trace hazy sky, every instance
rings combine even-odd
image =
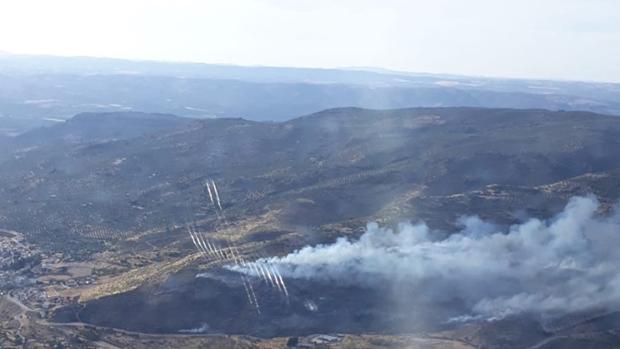
[[[373,66],[409,71],[500,76],[612,81],[620,82],[620,0],[290,0],[104,0],[1,0],[0,5],[0,51],[65,55],[79,55],[253,65],[332,67]]]

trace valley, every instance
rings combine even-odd
[[[67,122],[21,134],[6,141],[0,160],[0,210],[2,281],[3,348],[19,345],[53,347],[159,347],[284,348],[292,337],[308,347],[353,348],[409,347],[414,348],[581,348],[586,343],[609,349],[617,336],[616,313],[593,310],[579,314],[558,314],[552,327],[537,314],[517,314],[493,321],[448,321],[470,312],[468,301],[455,297],[436,304],[420,296],[434,289],[408,294],[417,287],[389,284],[378,287],[335,280],[287,277],[282,268],[287,294],[272,280],[238,272],[233,268],[270,258],[284,257],[308,246],[330,246],[339,238],[360,239],[371,221],[390,228],[404,222],[425,222],[436,239],[446,238],[459,229],[459,217],[476,215],[503,230],[532,218],[548,220],[560,213],[572,197],[594,195],[598,200],[597,216],[610,215],[620,195],[620,118],[584,112],[473,108],[415,108],[391,110],[337,108],[281,122],[259,122],[240,119],[198,120],[159,114],[121,112],[79,115]],[[217,252],[196,243],[195,236],[203,237]],[[215,183],[221,208],[212,200]],[[247,300],[250,284],[256,297]],[[407,303],[397,301],[405,291]]]

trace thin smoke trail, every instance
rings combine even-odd
[[[284,293],[288,300],[289,294],[287,288],[281,275],[278,269],[275,265],[272,265],[275,271],[277,277]]]
[[[202,235],[201,236],[202,242],[204,247],[207,252],[208,250],[209,255],[216,259],[217,259],[217,257],[210,248],[208,239],[206,238],[204,234]]]
[[[250,293],[248,282],[247,278],[244,276],[242,276],[242,281],[244,289],[245,289],[246,295],[248,299],[249,304],[254,305],[254,302]]]
[[[250,297],[249,299],[249,303],[254,306],[257,313],[259,315],[261,314],[260,309],[259,303],[253,287],[250,280],[244,275],[241,275],[244,285],[244,286],[248,292]],[[241,265],[242,266],[247,268],[248,264],[242,257],[238,257],[238,260]]]
[[[202,254],[205,252],[202,250],[202,246],[201,246],[199,241],[198,238],[190,225],[189,227],[188,225],[188,230],[190,234],[196,241],[196,245],[198,252]]]
[[[272,278],[272,274],[270,271],[269,266],[270,262],[266,259],[264,254],[260,253],[259,256],[261,257],[257,264],[261,266],[261,268],[265,269],[266,273],[268,277],[272,287],[277,287],[276,284],[278,283],[278,279],[276,277],[274,273],[273,276],[273,281]]]
[[[208,245],[208,240],[205,236],[204,233],[196,233],[200,242],[202,247],[206,254],[216,259],[217,260],[218,259],[211,249],[209,243]]]
[[[201,247],[199,242],[192,229],[191,226],[188,226],[187,229],[199,253],[203,254],[204,252]]]
[[[202,250],[202,252],[206,254],[207,252],[204,242],[204,241],[199,233],[195,230],[194,229],[194,233],[198,239],[200,245]]]
[[[207,192],[209,196],[209,200],[214,209],[217,218],[219,221],[222,217],[221,216],[222,212],[221,205],[218,205],[218,204],[215,199],[217,198],[219,202],[219,194],[220,193],[216,193],[216,190],[215,183],[212,179],[208,179],[205,181],[205,185],[207,189]],[[226,221],[225,218],[224,221]]]
[[[234,261],[234,259],[231,251],[229,247],[230,246],[225,246],[227,247],[223,247],[223,251],[225,256],[226,256],[226,261]]]
[[[206,242],[205,243],[212,256],[216,259],[220,260],[220,256],[215,248],[213,244],[209,239],[205,239]]]
[[[225,259],[220,247],[213,243],[213,246],[217,255],[220,260],[224,260]]]
[[[231,253],[233,260],[236,266],[239,266],[240,262],[240,258],[238,254],[238,253],[239,252],[235,253],[236,248],[234,248],[234,245],[230,245],[229,243],[230,254]]]
[[[218,190],[216,185],[214,181],[212,180],[211,179],[211,183],[213,187],[216,200],[218,206],[220,211],[222,211],[222,207],[221,204]]]
[[[218,259],[221,261],[225,261],[226,259],[226,257],[222,250],[221,246],[217,245],[214,242],[213,245]]]
[[[242,263],[246,263],[245,262],[242,257],[241,257],[239,252],[236,246],[237,245],[232,244],[231,246],[231,250],[232,250],[234,255],[235,255],[237,260]]]
[[[268,265],[265,265],[264,267],[268,278],[271,285],[271,286],[275,288],[276,286],[273,279],[270,271]]]
[[[206,241],[208,245],[210,251],[212,255],[217,257],[219,258],[219,255],[218,257],[216,251],[212,243],[207,239]]]
[[[253,287],[251,281],[248,281],[248,284],[250,292],[254,300],[255,308],[257,312],[258,315],[262,314],[261,313],[259,304],[258,299],[255,292]]]
[[[267,268],[270,269],[273,275],[275,283],[275,285],[277,288],[279,292],[283,292],[283,291],[280,284],[275,270],[273,265],[267,264]]]
[[[269,285],[271,284],[269,278],[269,274],[265,267],[262,263],[258,262],[257,264],[261,270],[264,274],[264,280],[267,285]]]
[[[200,250],[192,233],[189,228],[189,226],[187,230],[195,247],[199,250]]]
[[[211,189],[210,188],[209,182],[207,181],[206,180],[205,185],[207,189],[211,204],[215,205],[214,200]]]
[[[277,269],[276,270],[278,273],[278,277],[284,292],[286,297],[288,298],[289,297],[289,293],[287,289],[286,285],[281,275]]]
[[[206,238],[203,233],[194,232],[193,236],[200,247],[218,261],[226,264],[230,263],[239,268],[250,268],[256,276],[267,284],[281,292],[281,282],[272,267],[254,262],[248,262],[242,257],[234,243],[229,242],[224,242],[226,246],[219,245]],[[205,183],[210,202],[215,208],[216,217],[218,221],[223,221],[226,227],[230,223],[225,219],[219,191],[216,184],[213,179],[208,179]],[[241,275],[243,285],[249,303],[254,305],[258,315],[262,314],[261,313],[259,302],[251,280],[246,275]]]
[[[259,276],[261,276],[263,280],[263,281],[267,282],[266,280],[266,276],[263,269],[261,267],[259,263],[255,262],[254,261],[254,265],[259,272]]]
[[[249,262],[250,268],[253,272],[256,277],[260,278],[261,276],[260,272],[256,266],[256,263],[252,261],[253,262]]]
[[[271,269],[272,267],[279,288],[283,293],[285,289],[285,286],[280,274],[276,266],[272,265],[271,264]]]
[[[220,245],[219,247],[218,245],[217,250],[222,260],[226,260],[226,257]]]

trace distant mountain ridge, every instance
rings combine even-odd
[[[620,114],[620,84],[484,78],[410,73],[363,69],[326,69],[242,66],[119,60],[99,58],[4,55],[0,57],[0,132],[17,133],[41,125],[44,119],[65,119],[82,112],[134,111],[161,112],[196,118],[237,117],[260,121],[281,121],[330,108],[353,106],[357,107],[386,109],[414,107],[455,107],[460,106],[510,108],[540,108],[554,110],[583,110],[607,114]],[[31,122],[25,124],[7,123],[15,118]]]
[[[20,135],[13,140],[15,144],[28,145],[50,145],[61,141],[75,143],[101,142],[122,139],[128,139],[159,132],[169,132],[182,125],[192,121],[169,114],[134,112],[111,112],[109,113],[81,113],[66,121],[52,126],[33,130]]]

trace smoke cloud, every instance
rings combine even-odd
[[[262,261],[277,266],[283,276],[339,283],[362,284],[369,287],[378,287],[387,283],[411,288],[412,297],[424,297],[431,302],[457,298],[465,303],[474,315],[495,318],[521,312],[559,313],[620,305],[620,248],[620,217],[617,208],[614,214],[604,217],[597,216],[598,202],[595,197],[575,197],[569,201],[563,212],[549,220],[531,219],[525,223],[501,229],[476,217],[465,217],[458,221],[462,229],[444,239],[436,239],[434,233],[424,224],[400,224],[396,231],[379,227],[376,223],[368,224],[366,232],[357,240],[341,238],[331,245],[309,246],[281,258],[270,258]]]

